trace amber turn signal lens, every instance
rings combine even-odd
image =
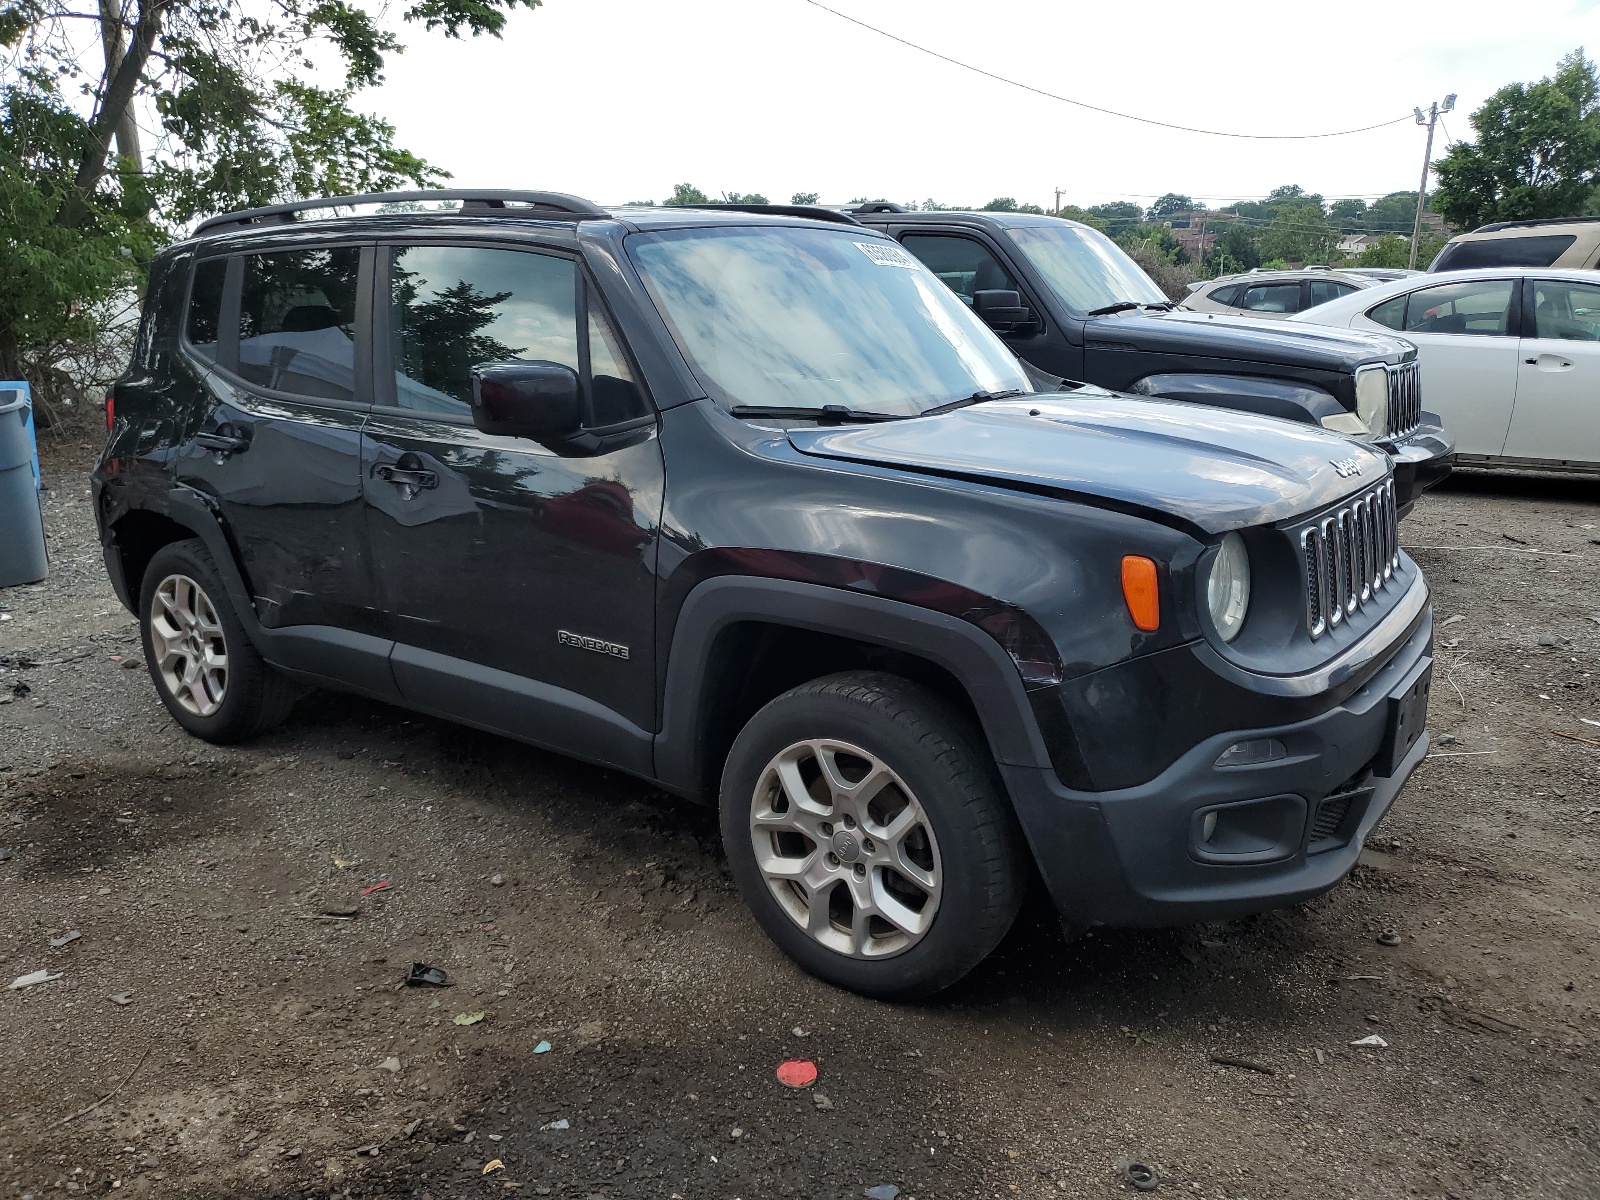
[[[1160,624],[1160,612],[1157,568],[1154,561],[1144,556],[1129,555],[1122,558],[1122,587],[1127,607],[1134,624],[1141,631],[1149,632],[1157,630]]]

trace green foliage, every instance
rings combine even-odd
[[[981,207],[980,211],[1001,212],[1014,212],[1018,211],[1017,201],[1011,197],[996,197]]]
[[[354,109],[357,92],[382,80],[386,57],[402,48],[368,11],[344,0],[274,0],[266,9],[237,0],[123,0],[103,11],[97,0],[0,0],[0,187],[4,187],[4,266],[0,268],[0,374],[48,371],[50,354],[73,356],[61,344],[96,336],[94,315],[108,295],[135,285],[152,252],[198,214],[308,195],[374,191],[440,182],[448,176],[397,145],[392,125]],[[500,33],[510,11],[537,7],[542,0],[412,0],[403,17],[450,37]],[[137,132],[130,115],[138,109],[155,113],[153,154],[130,144]],[[111,152],[114,143],[139,161],[122,160]]]
[[[1319,200],[1315,203],[1284,204],[1279,206],[1269,225],[1260,238],[1260,253],[1269,260],[1278,259],[1292,262],[1326,264],[1333,258],[1338,238],[1337,231],[1328,223]]]
[[[768,199],[765,195],[758,193],[753,193],[724,192],[721,199],[722,203],[737,204],[754,204],[765,205],[769,203]]]
[[[58,215],[71,189],[85,132],[84,122],[67,107],[51,79],[34,79],[29,86],[0,90],[0,211],[6,214],[0,226],[0,377],[40,379],[56,350],[96,336],[104,302],[137,279],[137,265],[151,254],[153,228],[142,218],[144,182],[121,166],[114,187],[96,195],[82,219],[71,227],[58,221]]]
[[[680,206],[712,203],[710,197],[705,193],[690,183],[678,183],[674,187],[672,196],[662,202],[666,206]]]
[[[1510,84],[1496,92],[1470,117],[1477,141],[1457,144],[1434,167],[1439,182],[1432,205],[1448,222],[1468,229],[1491,221],[1578,215],[1592,202],[1600,177],[1600,80],[1595,63],[1578,50],[1561,59],[1554,75],[1532,84]]]
[[[1088,212],[1104,223],[1104,231],[1109,235],[1115,237],[1126,230],[1144,222],[1144,211],[1141,206],[1127,201],[1116,201],[1091,207]]]
[[[797,192],[792,194],[790,203],[796,205],[817,205],[819,202],[819,194],[815,192]]]
[[[1142,253],[1153,261],[1170,264],[1187,262],[1187,256],[1182,250],[1170,227],[1164,224],[1141,223],[1127,227],[1117,234],[1114,240],[1131,254]]]
[[[1242,223],[1235,222],[1227,225],[1220,230],[1212,247],[1206,254],[1203,265],[1209,275],[1227,274],[1251,269],[1261,264],[1258,236],[1252,228]]]
[[[1063,207],[1054,214],[1061,218],[1084,224],[1103,232],[1107,230],[1107,221],[1103,218],[1090,211],[1074,205],[1068,205]]]
[[[1147,220],[1154,222],[1205,210],[1206,206],[1198,203],[1187,195],[1169,192],[1157,199],[1146,213]]]

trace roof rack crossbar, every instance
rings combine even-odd
[[[697,204],[676,205],[670,206],[702,210],[736,211],[764,215],[783,215],[855,225],[861,224],[847,213],[816,206],[798,205],[710,202]]]
[[[857,205],[852,211],[859,213],[903,213],[909,211],[906,207],[895,202],[883,201],[875,201]]]
[[[374,204],[429,202],[454,200],[462,202],[460,212],[489,212],[515,215],[523,210],[510,205],[525,206],[538,211],[529,215],[558,215],[571,219],[587,219],[610,216],[607,212],[586,199],[560,192],[479,189],[475,190],[418,190],[315,198],[226,213],[205,220],[194,231],[196,235],[229,227],[241,228],[268,223],[293,223],[298,213],[312,210]]]
[[[1516,220],[1497,222],[1483,225],[1472,230],[1473,233],[1484,233],[1516,228],[1527,228],[1552,225],[1587,223],[1600,222],[1600,215],[1594,216],[1581,216]]]

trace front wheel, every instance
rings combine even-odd
[[[963,716],[933,692],[896,675],[853,671],[813,681],[776,697],[750,720],[730,750],[722,781],[721,820],[724,844],[739,890],[770,937],[808,971],[839,986],[885,999],[928,995],[962,978],[998,944],[1016,915],[1024,891],[1026,867],[1019,834],[981,736]]]

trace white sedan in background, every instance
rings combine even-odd
[[[1356,292],[1290,317],[1294,321],[1358,329],[1396,331],[1418,346],[1423,406],[1437,413],[1456,444],[1458,464],[1600,472],[1600,271],[1550,268],[1485,268],[1410,277]]]

